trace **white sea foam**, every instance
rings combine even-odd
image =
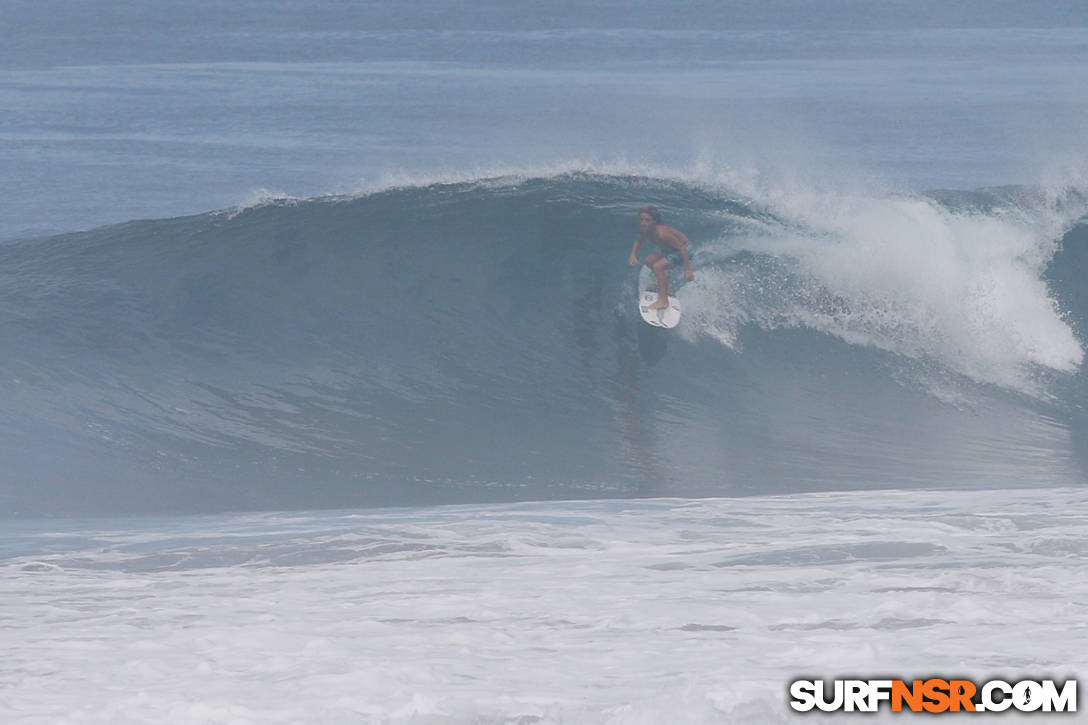
[[[1088,595],[1084,528],[1088,521],[1088,497],[1079,489],[1013,491],[865,492],[724,500],[556,503],[322,514],[291,514],[76,524],[57,522],[22,525],[4,541],[11,555],[0,564],[2,721],[23,723],[759,723],[788,721],[787,682],[797,677],[874,676],[1075,677],[1088,665],[1080,637]]]
[[[1034,393],[1035,367],[1073,373],[1083,363],[1083,350],[1043,278],[1062,237],[1087,210],[1078,193],[1038,194],[984,211],[951,209],[924,196],[885,193],[868,194],[776,186],[747,190],[779,220],[757,225],[747,234],[722,240],[717,246],[732,254],[744,250],[771,256],[777,263],[770,267],[724,265],[701,271],[699,284],[681,296],[687,310],[694,313],[688,336],[703,332],[732,346],[742,325],[752,323],[768,328],[804,327],[835,335],[848,343],[879,348],[916,359],[925,359],[978,381]]]
[[[234,206],[220,212],[232,220],[243,212],[252,209],[270,205],[293,205],[298,203],[300,199],[282,191],[260,188],[250,190],[246,196]]]

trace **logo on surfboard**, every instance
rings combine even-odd
[[[657,285],[652,272],[644,266],[639,273],[639,297],[638,302],[640,314],[647,323],[656,327],[671,328],[675,327],[679,322],[682,310],[681,304],[677,297],[669,295],[668,299],[669,303],[667,307],[655,310],[650,308],[659,298]]]

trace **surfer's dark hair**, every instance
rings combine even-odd
[[[639,214],[645,213],[650,216],[658,224],[662,223],[661,215],[655,205],[646,205],[640,209]]]

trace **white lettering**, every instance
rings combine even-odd
[[[847,712],[860,711],[864,712],[868,710],[867,703],[869,686],[867,682],[862,680],[849,680],[844,682],[844,695],[845,709]]]
[[[824,712],[834,712],[842,707],[845,700],[843,684],[843,680],[835,680],[833,684],[833,700],[827,700],[827,695],[824,681],[818,681],[817,707]]]
[[[1013,692],[1013,688],[1009,683],[999,680],[992,680],[984,685],[981,693],[982,705],[978,706],[978,710],[1000,712],[1007,710],[1013,703],[1011,697]],[[1004,696],[999,700],[994,700],[994,692],[1000,692]]]
[[[1077,680],[1068,680],[1063,684],[1061,692],[1058,691],[1054,681],[1048,680],[1042,682],[1044,698],[1044,711],[1077,712]]]
[[[867,712],[878,712],[881,701],[890,701],[891,691],[893,684],[892,680],[869,680],[870,688]]]
[[[1014,706],[1019,710],[1023,712],[1032,712],[1038,710],[1042,705],[1042,688],[1038,683],[1026,680],[1017,683],[1013,688],[1012,698]]]
[[[816,688],[813,681],[798,680],[792,683],[790,687],[790,692],[792,699],[790,704],[793,709],[800,712],[809,712],[816,704],[815,692]]]

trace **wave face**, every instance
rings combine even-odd
[[[725,187],[645,176],[566,173],[542,178],[509,177],[393,188],[351,198],[279,199],[232,211],[122,225],[0,245],[0,379],[4,509],[10,514],[174,512],[613,496],[722,495],[913,486],[1036,485],[1084,481],[1082,334],[1088,321],[1083,194],[1009,189],[906,195]],[[674,332],[649,328],[634,310],[636,272],[626,265],[639,205],[651,202],[694,241],[696,281],[679,289],[686,316]]]

